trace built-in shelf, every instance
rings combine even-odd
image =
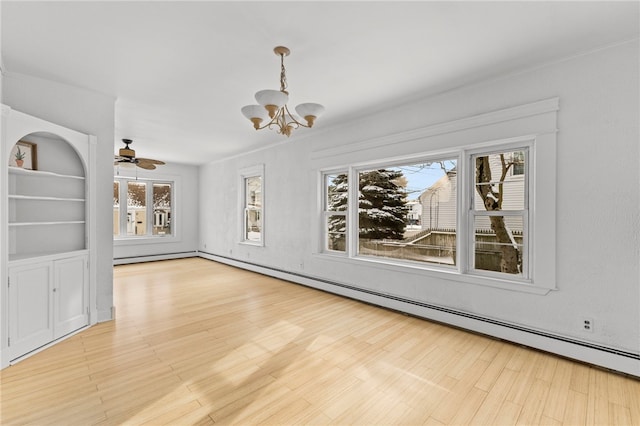
[[[84,180],[85,178],[84,176],[80,176],[63,174],[46,171],[32,170],[21,168],[9,166],[8,168],[10,174],[15,174],[35,176],[46,177],[53,177],[60,178],[75,179]]]
[[[68,258],[70,257],[84,255],[88,253],[88,250],[75,250],[61,253],[57,251],[43,251],[30,253],[14,254],[10,254],[8,259],[11,264],[11,266],[15,266],[21,263],[21,261],[28,261],[32,259],[38,259],[38,261],[45,261],[54,260],[62,258]]]
[[[50,221],[48,222],[13,222],[8,224],[9,227],[36,226],[62,225],[73,224],[84,224],[86,221]]]
[[[8,166],[7,161],[1,166],[0,187],[0,272],[3,284],[0,288],[0,299],[4,301],[0,312],[0,323],[5,324],[0,331],[3,344],[0,353],[0,361],[3,367],[33,351],[97,321],[95,250],[96,230],[88,225],[95,223],[96,208],[95,197],[95,162],[96,138],[24,114],[2,105],[2,150],[9,155],[17,142],[31,146],[31,161],[24,165],[37,165],[38,170]]]
[[[54,201],[63,201],[80,202],[84,202],[86,199],[78,198],[52,197],[44,196],[39,196],[17,195],[8,195],[8,199],[25,200],[31,200]]]

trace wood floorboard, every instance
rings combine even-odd
[[[184,259],[114,267],[114,298],[117,320],[99,324],[1,371],[0,380],[1,425],[179,425],[374,425],[640,425],[640,381],[552,355],[423,320],[200,258]]]

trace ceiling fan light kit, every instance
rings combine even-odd
[[[125,147],[119,149],[119,155],[115,157],[114,165],[126,167],[132,167],[136,166],[148,170],[154,170],[157,165],[165,165],[163,161],[145,158],[135,157],[135,151],[128,146],[134,142],[130,139],[122,139],[122,141],[125,145]]]
[[[244,116],[252,122],[255,129],[259,130],[276,126],[276,131],[288,137],[295,128],[302,127],[311,128],[314,124],[317,117],[321,115],[324,111],[324,107],[316,103],[305,103],[298,105],[295,109],[299,117],[292,114],[287,107],[288,97],[286,77],[286,71],[284,65],[284,57],[289,55],[290,51],[287,47],[281,46],[276,46],[273,52],[281,58],[280,90],[262,90],[257,92],[254,96],[259,105],[250,105],[244,106],[241,110]],[[261,125],[265,120],[269,120],[266,124]],[[303,117],[305,124],[300,117]]]

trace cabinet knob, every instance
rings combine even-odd
[[[53,288],[53,292],[56,292],[57,290],[57,288]]]

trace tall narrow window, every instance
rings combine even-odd
[[[167,183],[153,183],[153,235],[171,235],[171,223],[172,201],[172,185]]]
[[[324,186],[324,222],[325,230],[324,234],[325,238],[324,247],[325,250],[345,253],[347,241],[347,221],[348,199],[348,174],[345,172],[339,173],[325,174],[323,182]]]
[[[246,241],[259,242],[262,240],[262,176],[253,176],[245,178],[245,233],[244,238]]]
[[[472,205],[470,209],[471,253],[472,270],[488,271],[514,275],[528,279],[528,249],[527,245],[528,221],[528,149],[521,149],[514,151],[504,151],[472,154],[470,163],[474,170],[471,174],[473,181]]]
[[[127,187],[127,235],[136,236],[145,235],[147,226],[146,209],[146,183],[142,182],[128,182]]]
[[[118,181],[114,181],[113,198],[113,235],[116,236],[120,234],[120,193],[119,195],[120,189],[120,185]]]
[[[240,171],[239,176],[239,210],[241,214],[240,219],[240,242],[252,245],[256,245],[260,246],[264,245],[264,205],[265,201],[264,192],[264,165],[258,165]]]

